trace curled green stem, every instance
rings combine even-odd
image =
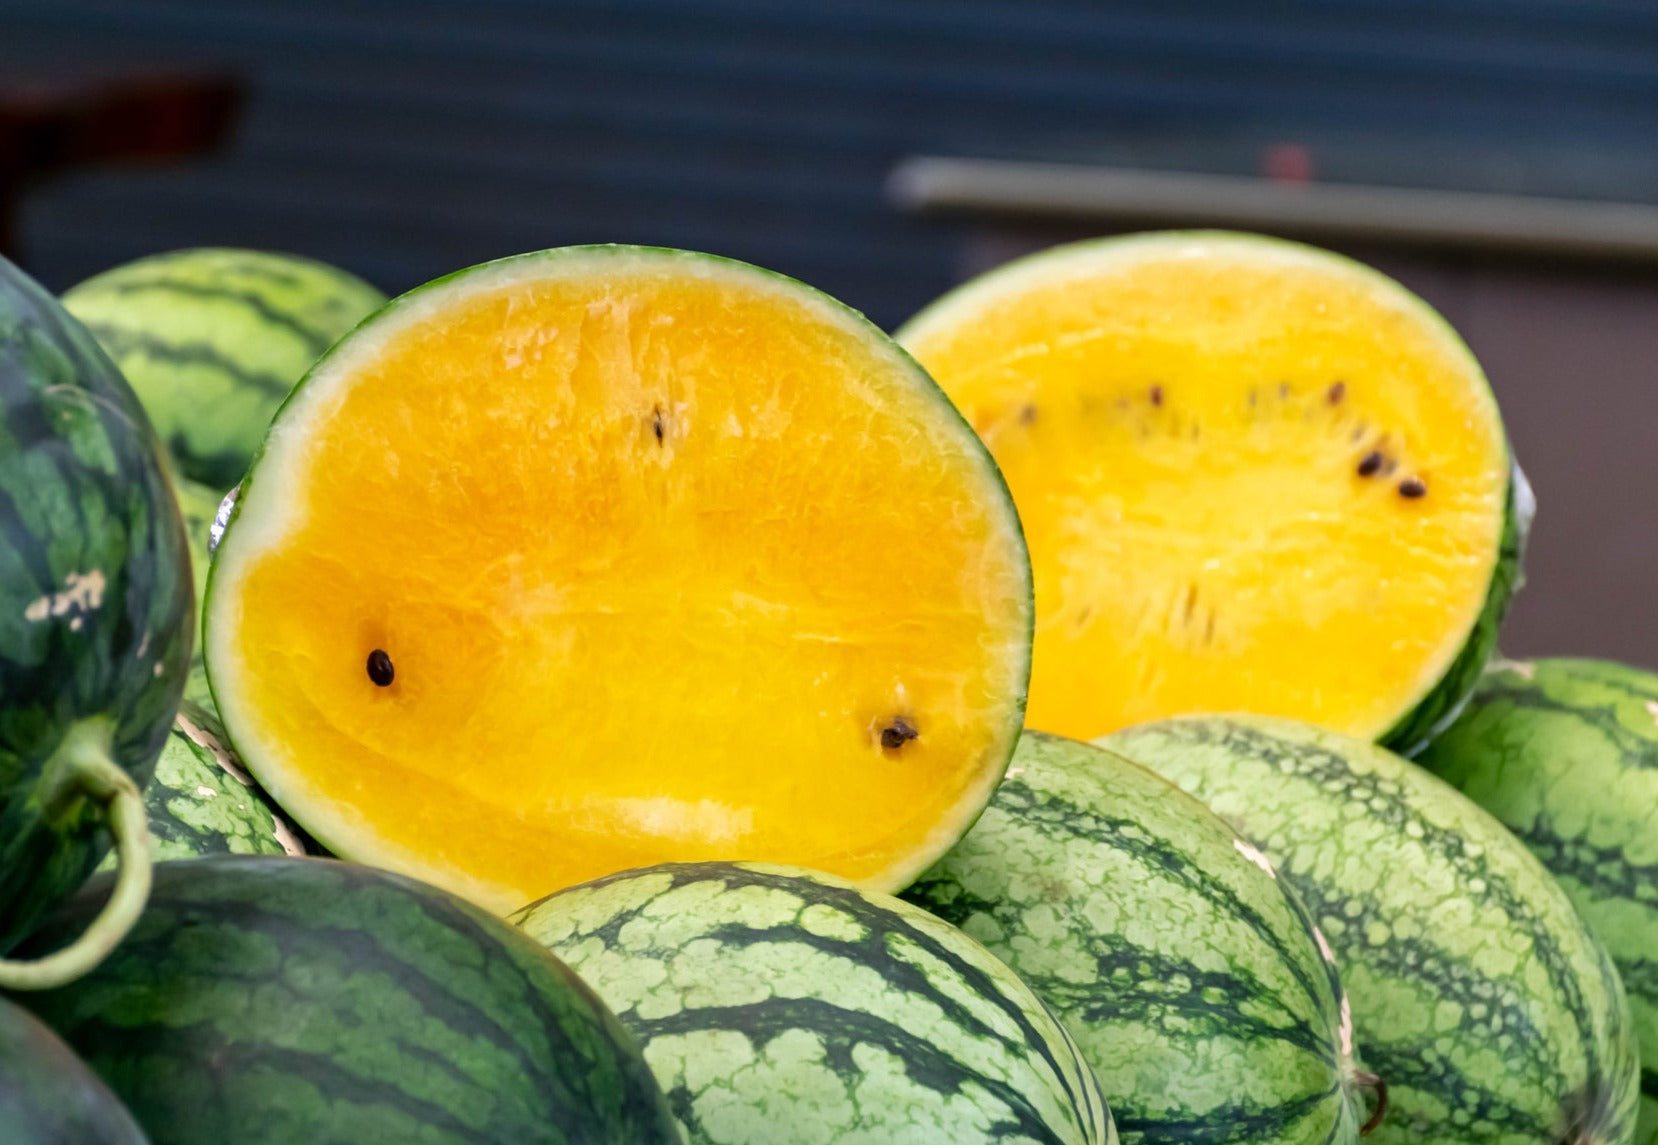
[[[96,967],[128,933],[144,909],[151,887],[151,865],[147,815],[143,798],[130,776],[109,758],[106,737],[75,737],[65,745],[64,770],[57,797],[84,797],[99,806],[112,837],[117,858],[116,880],[110,898],[79,938],[61,950],[35,960],[0,959],[0,990],[16,991],[53,989],[73,981]]]
[[[1388,1088],[1386,1082],[1374,1073],[1360,1071],[1353,1074],[1356,1084],[1360,1087],[1373,1090],[1375,1094],[1375,1107],[1369,1118],[1360,1128],[1359,1132],[1361,1137],[1367,1136],[1381,1124],[1386,1112],[1388,1101]]]

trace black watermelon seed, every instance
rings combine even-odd
[[[653,411],[652,427],[656,439],[659,444],[663,443],[665,434],[665,429],[661,407],[657,406]]]
[[[371,681],[378,687],[387,687],[393,683],[395,676],[394,666],[388,654],[383,649],[374,649],[367,657],[367,673]]]
[[[1362,477],[1370,477],[1378,473],[1384,462],[1383,455],[1378,451],[1372,451],[1363,457],[1357,467],[1357,474]]]
[[[1397,489],[1400,495],[1408,499],[1416,499],[1425,496],[1427,491],[1425,483],[1418,478],[1412,477],[1401,481]]]
[[[919,738],[919,732],[904,717],[895,717],[888,726],[881,730],[880,739],[882,747],[889,750],[900,749],[905,743]]]

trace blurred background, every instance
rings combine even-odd
[[[1238,226],[1312,240],[1359,256],[1398,276],[1447,314],[1485,363],[1541,502],[1529,578],[1504,641],[1509,655],[1596,653],[1658,668],[1658,5],[1648,0],[1113,0],[470,0],[0,0],[0,247],[54,290],[142,253],[213,243],[290,251],[336,263],[395,293],[463,265],[539,247],[610,240],[705,249],[785,271],[842,298],[890,329],[961,278],[1016,254],[1067,238],[1160,226]]]

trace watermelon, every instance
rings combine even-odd
[[[1630,998],[1643,1060],[1639,1142],[1658,1145],[1658,674],[1614,663],[1582,659],[1543,659],[1529,662],[1494,661],[1462,716],[1419,757],[1422,763],[1503,822],[1552,872],[1613,958]]]
[[[957,288],[907,323],[895,336],[932,373],[984,439],[1007,477],[1028,538],[1035,581],[1036,637],[1026,725],[1083,740],[1171,714],[1242,711],[1287,715],[1412,752],[1450,719],[1475,683],[1517,582],[1531,495],[1513,460],[1498,407],[1479,364],[1446,320],[1394,280],[1328,251],[1262,236],[1219,232],[1165,232],[1084,241],[1023,257]]]
[[[305,855],[308,846],[241,766],[210,713],[185,699],[156,765],[153,777],[144,792],[152,859],[156,862],[212,854],[242,854]],[[99,869],[113,868],[114,857],[109,855]]]
[[[637,1035],[691,1145],[749,1145],[902,1142],[995,1142],[1061,1143],[1117,1140],[1094,1077],[1061,1026],[1022,982],[973,940],[917,907],[825,875],[765,864],[665,864],[605,877],[545,898],[511,917],[581,974]]]
[[[252,250],[201,248],[154,255],[108,270],[74,287],[63,296],[64,305],[92,331],[128,377],[184,476],[223,491],[239,480],[278,406],[307,369],[334,341],[386,301],[382,292],[344,271],[307,258]]]
[[[1030,571],[1017,515],[989,453],[927,374],[863,316],[801,283],[747,264],[691,252],[608,245],[535,252],[467,269],[406,294],[352,332],[319,361],[282,409],[237,494],[212,561],[203,625],[213,698],[241,758],[287,812],[335,854],[429,880],[502,914],[561,887],[657,862],[747,858],[823,869],[884,893],[906,885],[960,837],[987,802],[1019,738],[1031,643]]]
[[[26,1011],[0,998],[0,1140],[7,1145],[146,1145],[145,1137],[121,1102],[56,1035]]]
[[[147,880],[140,786],[147,781],[177,708],[191,650],[193,604],[187,543],[154,434],[130,388],[96,343],[50,296],[6,260],[0,258],[0,596],[0,928],[0,955],[12,949],[48,908],[80,884],[104,854],[114,829],[121,854],[135,865],[89,943],[49,966],[31,970],[0,963],[0,987],[74,974],[109,945],[140,908]]]
[[[673,1119],[633,1040],[570,970],[509,925],[437,889],[383,871],[321,859],[219,856],[158,864],[151,905],[129,938],[94,972],[67,987],[22,996],[21,1001],[58,1032],[118,1094],[156,1145],[362,1145],[369,1142],[432,1145],[532,1142],[631,1145],[678,1145]],[[82,927],[109,884],[99,875],[29,942],[43,950]]]
[[[1282,719],[1263,717],[1191,717],[1123,730],[1101,743],[1162,774],[1199,798],[1268,856],[1327,938],[1352,1004],[1357,1060],[1389,1084],[1388,1114],[1371,1140],[1389,1145],[1621,1145],[1632,1140],[1638,1092],[1638,1062],[1630,1009],[1610,957],[1588,930],[1566,894],[1531,853],[1490,815],[1430,773],[1370,743]]]
[[[1141,767],[1088,744],[1027,731],[989,808],[965,838],[903,895],[957,926],[1003,960],[1043,998],[1075,1038],[1098,1077],[1124,1142],[1214,1142],[1245,1134],[1252,1145],[1354,1143],[1366,1119],[1351,1056],[1351,1023],[1338,978],[1304,912],[1261,854],[1194,799]]]

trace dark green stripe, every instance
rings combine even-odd
[[[1163,838],[1149,837],[1139,823],[1129,818],[1109,816],[1095,809],[1036,792],[1027,785],[1016,780],[1004,782],[996,797],[998,808],[1039,830],[1071,836],[1131,855],[1224,914],[1243,920],[1277,956],[1279,962],[1301,987],[1304,1000],[1316,1014],[1321,1008],[1318,985],[1304,967],[1300,954],[1268,920],[1215,874],[1196,865],[1191,854]],[[1302,1016],[1307,1008],[1283,997],[1247,970],[1241,971],[1235,984],[1218,981],[1212,984],[1231,990],[1244,990],[1251,999],[1268,998],[1285,1013],[1296,1015],[1292,1026],[1275,1035],[1332,1062],[1330,1042]],[[1101,944],[1118,946],[1111,954],[1127,958],[1137,949],[1112,936],[1100,935]],[[1156,985],[1155,975],[1147,975],[1142,984]],[[1163,968],[1171,971],[1184,964],[1170,963]],[[1194,977],[1205,977],[1205,972],[1192,968]]]
[[[1358,1051],[1367,1068],[1384,1079],[1391,1088],[1414,1088],[1433,1094],[1470,1119],[1466,1124],[1480,1124],[1482,1128],[1479,1140],[1489,1140],[1493,1135],[1491,1128],[1541,1143],[1561,1140],[1550,1135],[1555,1125],[1546,1124],[1533,1115],[1509,1105],[1469,1079],[1455,1066],[1445,1060],[1427,1061],[1421,1045],[1397,1045],[1373,1046],[1359,1045]],[[1387,1120],[1396,1137],[1402,1131],[1397,1124],[1404,1110],[1395,1104],[1388,1109]],[[1443,1131],[1451,1122],[1436,1122],[1424,1127],[1430,1140],[1441,1140],[1433,1134]]]
[[[274,397],[285,398],[297,379],[285,378],[269,372],[249,370],[210,344],[197,342],[169,342],[145,332],[103,324],[89,327],[114,358],[124,358],[130,354],[139,353],[158,363],[207,368],[224,374],[238,384],[247,386]]]
[[[478,1145],[499,1145],[499,1139],[486,1128],[463,1123],[453,1112],[392,1083],[354,1073],[340,1055],[322,1055],[284,1048],[267,1042],[241,1040],[210,1021],[171,1027],[170,1045],[158,1048],[149,1028],[128,1029],[98,1017],[79,1023],[72,1035],[81,1052],[102,1075],[113,1078],[117,1092],[157,1139],[170,1128],[164,1121],[190,1112],[174,1107],[171,1088],[164,1084],[143,1085],[142,1074],[172,1058],[179,1073],[194,1073],[199,1062],[212,1061],[215,1070],[206,1076],[239,1079],[262,1072],[303,1080],[316,1089],[321,1107],[312,1111],[292,1110],[296,1120],[315,1129],[340,1120],[339,1103],[395,1109],[415,1124],[446,1134],[450,1140]],[[219,1114],[213,1121],[224,1127],[238,1124],[238,1110],[225,1102],[222,1090],[217,1090]],[[139,1085],[121,1084],[134,1073],[140,1074]],[[171,1044],[184,1048],[182,1053],[168,1053]]]
[[[131,297],[153,294],[167,294],[204,300],[232,302],[249,310],[266,325],[283,330],[291,334],[304,345],[313,360],[332,345],[334,339],[327,330],[307,324],[300,315],[277,308],[267,297],[256,292],[175,279],[156,279],[147,281],[127,281],[103,286],[102,293]]]
[[[1598,847],[1580,838],[1568,838],[1554,831],[1552,817],[1540,812],[1531,825],[1521,829],[1509,823],[1510,828],[1556,877],[1569,878],[1597,897],[1626,899],[1638,903],[1658,885],[1658,864],[1634,865],[1623,847]],[[1644,904],[1650,911],[1658,906],[1647,899]]]
[[[1199,1117],[1184,1118],[1170,1113],[1139,1119],[1129,1114],[1119,1115],[1116,1122],[1120,1135],[1138,1137],[1149,1143],[1176,1142],[1186,1145],[1229,1145],[1282,1140],[1296,1123],[1321,1110],[1338,1092],[1337,1086],[1279,1106],[1259,1109],[1244,1102],[1216,1109]],[[1341,1123],[1339,1114],[1324,1140],[1332,1140]]]
[[[645,1042],[660,1037],[718,1030],[740,1032],[759,1050],[783,1034],[806,1030],[825,1040],[824,1063],[854,1092],[864,1073],[853,1063],[852,1052],[859,1044],[880,1047],[901,1061],[907,1077],[919,1087],[947,1096],[963,1093],[970,1085],[996,1097],[1012,1116],[986,1128],[991,1139],[1027,1139],[1064,1145],[1066,1140],[1047,1124],[1017,1087],[999,1079],[971,1073],[946,1049],[867,1012],[848,1010],[818,998],[774,998],[754,1004],[685,1009],[664,1018],[644,1019],[634,1015],[630,1022]]]

